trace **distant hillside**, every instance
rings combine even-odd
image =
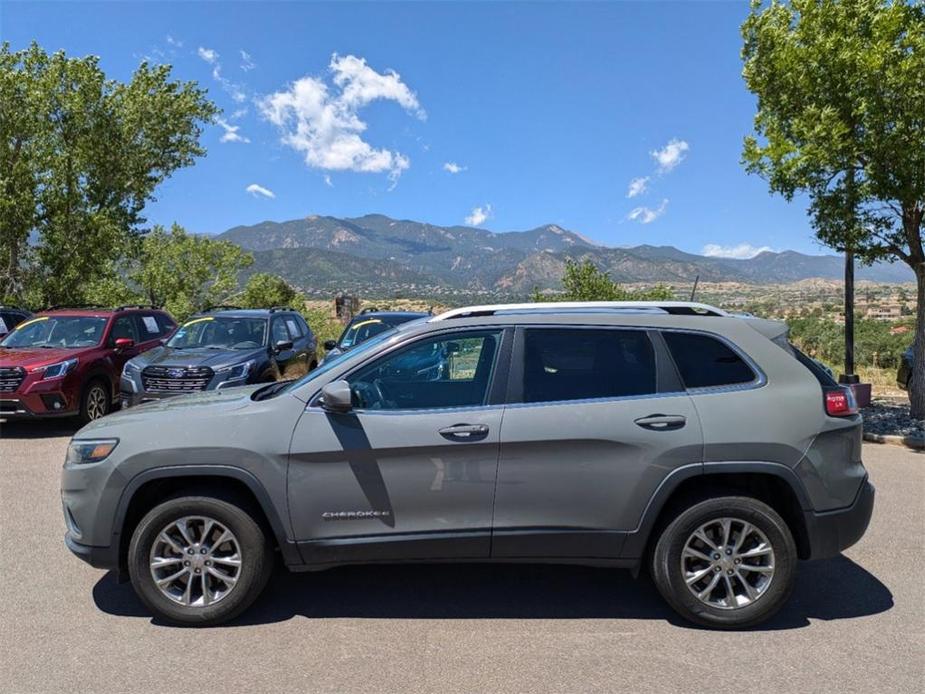
[[[327,216],[312,216],[296,220],[235,227],[218,236],[254,252],[256,262],[248,272],[275,272],[308,292],[328,292],[338,289],[367,292],[468,293],[517,295],[529,293],[534,288],[558,288],[566,260],[588,258],[619,282],[691,283],[698,274],[703,281],[718,282],[730,281],[757,284],[783,283],[812,278],[841,279],[843,272],[843,259],[833,255],[812,256],[791,251],[763,253],[745,260],[699,256],[668,246],[642,245],[625,249],[600,246],[577,233],[549,224],[530,230],[499,233],[466,226],[445,227],[373,214],[361,217],[341,219]],[[913,281],[912,273],[903,265],[881,263],[869,268],[857,268],[858,279],[893,283]]]

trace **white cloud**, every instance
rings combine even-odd
[[[669,200],[665,198],[661,203],[658,208],[652,209],[648,207],[642,206],[633,209],[628,216],[628,220],[637,221],[642,224],[648,224],[654,221],[665,213]]]
[[[632,198],[644,193],[647,189],[647,185],[650,179],[647,175],[644,177],[638,177],[631,180],[628,187],[627,198]]]
[[[197,55],[204,61],[212,66],[212,76],[231,97],[237,103],[243,103],[247,98],[246,92],[242,86],[233,82],[222,75],[222,67],[219,61],[220,54],[213,49],[205,48],[200,46],[197,50]]]
[[[254,183],[247,186],[245,190],[256,198],[261,196],[266,198],[273,199],[277,196],[272,191],[255,183]]]
[[[447,162],[443,164],[443,170],[451,174],[457,174],[466,170],[468,168],[460,165],[455,162]]]
[[[486,204],[483,206],[478,206],[473,209],[470,215],[465,218],[465,223],[470,226],[479,226],[492,217],[492,208],[491,204]]]
[[[242,62],[240,66],[241,70],[247,72],[257,67],[251,55],[243,50],[239,50]]]
[[[197,54],[201,59],[210,64],[215,64],[219,58],[219,54],[215,50],[202,47],[197,48]]]
[[[234,142],[247,143],[251,142],[248,138],[238,133],[240,126],[235,126],[230,124],[222,119],[217,119],[217,124],[224,129],[224,133],[219,140],[224,143],[232,143]]]
[[[236,120],[246,115],[249,109],[245,108],[241,108],[234,111],[230,116],[230,120]]]
[[[170,45],[179,48],[183,48],[183,42],[179,40],[168,34],[166,37],[166,42]]]
[[[369,125],[358,116],[359,109],[376,100],[392,100],[422,120],[427,117],[415,94],[402,82],[399,74],[390,70],[380,74],[366,65],[366,60],[350,55],[342,57],[334,53],[328,68],[335,88],[331,89],[323,79],[309,76],[302,77],[289,85],[287,89],[272,94],[258,102],[263,117],[279,128],[282,143],[301,153],[307,166],[324,170],[378,173],[386,172],[394,183],[411,162],[405,155],[386,149],[376,149],[361,137]]]
[[[740,244],[731,246],[724,246],[717,244],[708,244],[703,247],[702,251],[702,255],[709,257],[744,259],[752,258],[761,253],[774,250],[768,246],[757,246],[747,243]]]
[[[685,141],[674,138],[667,143],[663,148],[650,152],[651,156],[657,161],[659,173],[668,173],[678,166],[686,156],[689,149],[689,144]]]
[[[334,185],[330,176],[331,175],[325,174],[323,177],[324,182],[326,186],[330,187],[334,187]]]

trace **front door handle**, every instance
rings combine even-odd
[[[682,415],[653,414],[648,416],[640,418],[634,420],[635,424],[643,428],[656,431],[663,431],[680,429],[686,425],[686,417]]]
[[[445,438],[455,441],[470,441],[484,438],[489,433],[489,427],[484,424],[456,424],[438,430],[438,433]]]

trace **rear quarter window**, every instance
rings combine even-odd
[[[748,383],[756,380],[756,374],[748,364],[732,349],[722,341],[714,337],[698,333],[676,332],[665,331],[663,335],[686,388],[697,388],[718,387]]]

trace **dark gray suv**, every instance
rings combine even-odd
[[[768,618],[785,602],[794,584],[797,561],[835,556],[863,536],[872,513],[874,492],[861,461],[861,422],[850,393],[787,342],[785,325],[685,302],[483,306],[460,309],[384,332],[296,381],[210,392],[142,405],[91,423],[74,436],[62,474],[62,494],[69,549],[92,565],[125,573],[151,611],[177,624],[212,625],[235,617],[261,593],[277,552],[290,570],[305,571],[352,563],[431,561],[557,562],[649,570],[664,598],[685,618],[711,627],[746,627]]]

